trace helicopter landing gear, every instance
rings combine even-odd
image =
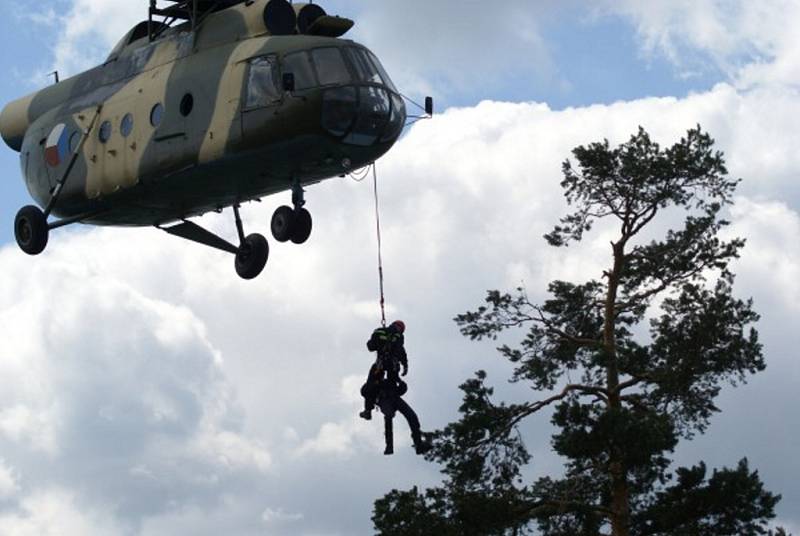
[[[235,260],[235,268],[238,275],[245,280],[255,279],[263,270],[268,259],[269,253],[268,243],[265,237],[260,234],[251,234],[245,237],[242,223],[239,212],[239,205],[234,203],[233,207],[237,230],[240,240],[240,245],[236,253]]]
[[[307,209],[303,208],[305,204],[304,195],[304,191],[298,181],[295,180],[292,187],[292,200],[294,208],[284,205],[275,210],[271,220],[271,230],[274,238],[280,242],[286,242],[290,240],[296,244],[302,244],[307,241],[311,233],[313,224],[311,215]]]
[[[291,240],[295,244],[302,244],[306,242],[310,236],[312,229],[312,218],[308,210],[304,208],[300,208],[295,214],[294,231]]]
[[[274,238],[280,242],[286,242],[290,240],[296,244],[302,244],[307,241],[311,233],[313,223],[311,215],[307,209],[303,208],[293,210],[293,209],[287,206],[280,206],[274,213],[271,222],[271,230]]]
[[[173,235],[233,254],[235,258],[235,268],[238,275],[245,280],[255,279],[263,270],[268,260],[269,254],[269,247],[266,238],[260,234],[252,234],[245,236],[243,226],[239,212],[239,205],[234,203],[233,207],[240,246],[235,246],[226,240],[192,222],[185,220],[181,223],[170,227],[158,227],[164,231]]]
[[[250,234],[240,246],[235,257],[235,268],[238,275],[245,280],[249,280],[258,276],[263,270],[266,264],[269,254],[269,249],[267,240],[260,234]]]
[[[37,255],[43,252],[48,242],[49,234],[49,229],[47,218],[44,213],[37,206],[28,205],[19,210],[15,219],[14,230],[16,240],[21,250],[29,255]]]
[[[291,208],[284,205],[274,211],[271,221],[271,231],[274,238],[279,242],[286,242],[292,238],[295,226],[295,211]]]

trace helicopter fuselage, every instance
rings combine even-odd
[[[174,28],[152,41],[140,25],[128,34],[104,64],[10,104],[0,117],[0,126],[7,144],[20,152],[22,171],[30,194],[42,208],[48,204],[60,181],[64,185],[51,213],[61,218],[79,218],[84,223],[133,226],[162,225],[289,189],[294,184],[305,185],[341,175],[375,161],[395,144],[406,118],[404,103],[375,56],[364,47],[346,39],[306,35],[269,35],[262,23],[266,0],[234,6],[209,16],[198,28]]]

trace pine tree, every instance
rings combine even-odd
[[[483,370],[464,383],[460,419],[432,435],[434,447],[427,459],[443,464],[444,485],[426,490],[393,491],[375,503],[373,520],[378,533],[385,536],[542,534],[548,536],[764,535],[780,496],[767,491],[745,458],[735,467],[708,472],[704,462],[689,468],[673,468],[670,457],[679,441],[706,432],[721,387],[738,384],[765,367],[752,302],[733,296],[734,275],[728,267],[746,243],[741,238],[723,240],[719,233],[729,223],[722,218],[739,181],[729,179],[722,154],[714,149],[714,140],[698,126],[670,148],[663,149],[642,129],[615,149],[607,141],[574,148],[574,161],[564,162],[562,186],[571,211],[545,238],[551,246],[564,247],[581,240],[599,220],[612,220],[616,230],[609,263],[601,278],[579,283],[552,281],[547,301],[533,304],[523,287],[511,292],[489,291],[483,306],[454,318],[464,335],[474,340],[495,339],[506,330],[521,330],[521,343],[497,349],[516,367],[510,381],[527,383],[543,397],[519,404],[496,402]],[[565,461],[564,474],[526,482],[522,475],[531,458],[519,432],[531,416],[549,410],[556,429],[551,446]],[[659,215],[683,215],[683,225],[651,241]]]

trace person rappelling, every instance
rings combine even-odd
[[[407,385],[399,376],[406,376],[408,372],[408,359],[404,344],[405,322],[398,320],[388,326],[375,329],[367,343],[367,350],[378,353],[376,359],[369,371],[367,379],[360,392],[364,398],[365,409],[358,414],[362,419],[371,420],[373,411],[377,405],[384,417],[385,435],[385,455],[393,455],[393,420],[398,410],[408,422],[416,454],[423,454],[430,449],[430,445],[423,440],[419,418],[415,412],[402,397],[407,391]]]
[[[367,343],[367,350],[378,353],[376,359],[369,371],[366,382],[361,389],[361,394],[364,398],[365,409],[358,414],[362,419],[371,420],[373,411],[377,405],[384,417],[385,435],[386,445],[384,455],[393,455],[393,418],[398,411],[404,416],[408,423],[416,453],[422,455],[432,447],[423,440],[418,416],[402,397],[407,392],[408,386],[400,377],[408,374],[408,359],[404,344],[405,323],[399,319],[386,326],[386,316],[380,216],[376,166],[373,162],[372,168],[376,221],[379,287],[380,295],[381,327],[375,329]]]

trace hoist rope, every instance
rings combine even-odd
[[[379,279],[380,297],[381,319],[382,326],[386,327],[384,280],[382,257],[382,246],[379,205],[379,200],[377,186],[377,179],[376,164],[372,163],[374,193],[377,235],[378,257],[378,267]]]

